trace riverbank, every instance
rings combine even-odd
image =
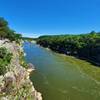
[[[78,58],[88,60],[86,61],[90,62],[95,65],[100,66],[100,41],[99,43],[100,39],[100,33],[96,32],[89,32],[91,33],[76,35],[53,35],[41,36],[38,38],[37,38],[36,42],[37,40],[37,44],[39,44],[44,47],[49,48],[54,51],[60,53],[73,56],[78,57]]]
[[[100,63],[96,62],[84,57],[80,57],[77,55],[71,55],[67,54],[57,51],[50,49],[52,48],[46,47],[45,47],[37,43],[37,45],[38,45],[46,49],[46,50],[50,50],[56,53],[58,53],[62,55],[66,55],[64,56],[69,57],[67,56],[71,57],[81,60],[85,61],[89,63],[91,63],[91,65],[98,67],[100,67]]]
[[[0,47],[4,47],[13,55],[10,63],[7,67],[8,70],[7,71],[4,75],[0,75],[0,100],[34,100],[32,99],[37,100],[42,100],[41,93],[37,92],[34,87],[33,84],[30,79],[30,74],[34,69],[31,68],[33,67],[28,68],[28,66],[26,69],[26,65],[24,63],[23,59],[21,59],[24,53],[23,50],[22,45],[16,44],[16,42],[11,42],[8,40],[0,40]]]
[[[100,69],[99,66],[100,68],[99,64],[98,66],[84,59],[80,59],[80,58],[74,56],[70,56],[65,54],[60,54],[62,53],[56,52],[54,51],[49,48],[45,48],[45,47],[38,45],[41,47],[49,51],[55,52],[58,56],[62,57],[63,59],[64,60],[76,66],[76,64],[78,68],[90,76],[91,76],[91,79],[96,80],[96,82],[100,84],[100,76],[99,78],[100,73]],[[81,66],[81,67],[80,68],[80,66]]]

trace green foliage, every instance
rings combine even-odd
[[[27,69],[28,67],[28,65],[25,61],[24,53],[22,52],[20,52],[20,59],[19,57],[20,61],[20,65],[25,68]]]
[[[2,47],[0,49],[0,58],[4,58],[6,55],[7,49],[6,49]]]
[[[2,17],[0,17],[0,27],[4,27],[8,25],[8,22]]]
[[[0,49],[0,75],[6,73],[7,69],[7,65],[10,63],[12,56],[12,54],[8,52],[6,48],[2,47]]]
[[[80,57],[85,58],[93,62],[95,62],[99,64],[100,64],[100,33],[97,33],[94,31],[91,32],[87,34],[75,35],[62,35],[46,36],[42,36],[37,39],[37,44],[40,44],[42,46],[47,47],[57,52],[66,54],[71,55],[77,56]]]
[[[32,41],[36,39],[34,38],[26,37],[22,37],[23,40]]]
[[[22,36],[20,35],[22,34],[16,34],[14,30],[13,32],[13,30],[9,28],[8,23],[4,18],[0,17],[0,39],[5,39],[6,38],[10,40],[10,41],[14,41],[19,42],[19,38],[20,40]]]

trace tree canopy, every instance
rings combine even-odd
[[[18,34],[13,30],[9,28],[8,23],[3,17],[0,17],[0,39],[5,39],[6,38],[12,41],[19,41],[17,40],[21,38],[21,34]]]
[[[87,59],[93,62],[94,63],[99,64],[100,66],[100,32],[96,33],[98,32],[93,31],[91,32],[86,34],[74,35],[56,35],[46,36],[42,36],[37,39],[37,44],[40,44],[42,46],[47,47],[57,52],[62,53],[69,55],[73,55],[78,57]]]

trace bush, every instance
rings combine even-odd
[[[0,58],[4,58],[6,55],[7,49],[6,49],[3,47],[1,47],[0,50]]]
[[[8,52],[6,48],[2,47],[0,49],[0,75],[1,75],[5,74],[8,68],[7,69],[7,65],[10,63],[12,56],[12,54]]]
[[[24,53],[22,51],[20,54],[20,59],[19,57],[20,61],[20,65],[25,68],[27,69],[28,67],[27,63],[25,61]]]

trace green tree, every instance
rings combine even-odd
[[[97,33],[94,31],[91,32],[87,34],[75,35],[60,35],[46,36],[42,36],[37,39],[37,44],[40,44],[42,46],[47,47],[57,52],[66,54],[76,56],[80,58],[84,58],[89,60],[93,62],[99,63],[100,65],[100,32]]]
[[[0,17],[0,39],[8,38],[8,39],[12,41],[16,41],[17,42],[20,38],[21,40],[21,35],[20,34],[16,34],[16,32],[9,28],[8,23],[4,18]]]

